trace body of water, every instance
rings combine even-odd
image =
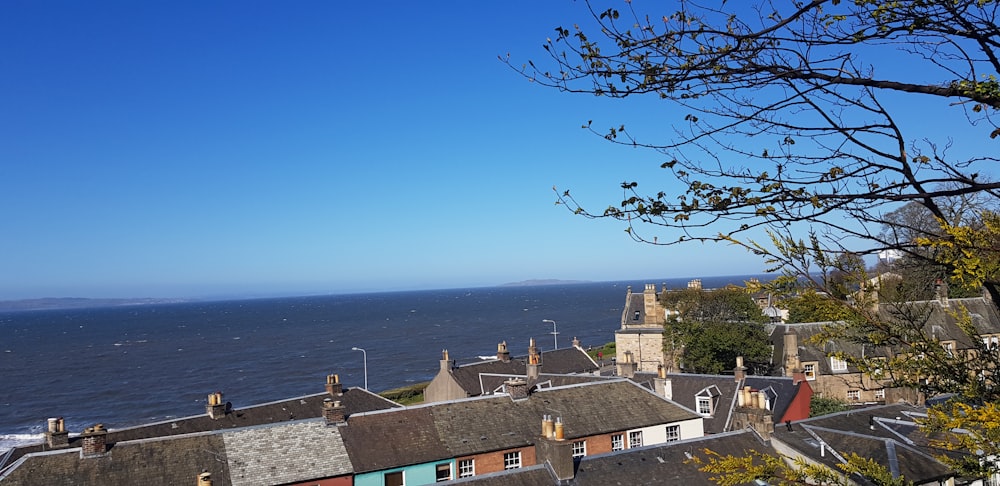
[[[369,389],[378,391],[429,380],[437,373],[442,348],[460,363],[495,354],[497,342],[506,341],[513,355],[526,355],[529,338],[534,337],[543,351],[553,348],[552,325],[541,320],[556,320],[560,347],[567,347],[575,336],[585,345],[599,346],[615,339],[628,286],[641,293],[644,282],[608,282],[582,284],[437,290],[407,292],[125,306],[101,308],[13,312],[0,314],[0,451],[22,442],[39,440],[47,417],[63,417],[71,433],[98,423],[115,428],[203,413],[207,393],[220,391],[237,407],[322,392],[326,374],[337,373],[346,387],[364,386],[364,355],[354,347],[366,350]],[[743,282],[747,277],[703,277],[705,288]],[[663,279],[670,288],[682,287],[688,279]]]

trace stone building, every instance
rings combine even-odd
[[[660,302],[659,297],[654,284],[646,284],[644,291],[640,294],[633,293],[631,287],[627,288],[624,308],[621,320],[621,327],[615,333],[616,352],[620,361],[628,352],[638,372],[656,372],[658,366],[666,366],[668,373],[677,369],[676,360],[668,358],[664,352],[665,346],[663,331],[667,311]],[[665,286],[661,292],[667,292]]]

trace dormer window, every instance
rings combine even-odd
[[[717,399],[721,396],[721,392],[717,386],[712,385],[703,389],[696,394],[696,410],[700,415],[707,416],[712,416],[716,407]]]
[[[845,372],[848,370],[847,363],[845,360],[835,357],[830,357],[831,371],[836,372]]]

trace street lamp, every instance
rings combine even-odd
[[[550,334],[554,335],[553,336],[554,342],[554,349],[558,349],[557,335],[559,334],[556,329],[556,322],[553,320],[547,319],[543,319],[542,322],[545,323],[551,323],[553,326],[553,330]]]
[[[364,382],[365,386],[364,387],[367,392],[368,388],[368,382],[367,359],[367,355],[366,350],[358,347],[352,347],[352,350],[356,351],[360,351],[363,353],[364,371]]]

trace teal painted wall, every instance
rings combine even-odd
[[[388,469],[374,472],[359,474],[354,477],[354,486],[384,486],[384,475],[391,472],[404,471],[404,476],[405,486],[416,486],[436,483],[436,466],[440,464],[448,464],[451,469],[453,479],[457,476],[455,460],[440,461],[409,466],[401,468]]]

